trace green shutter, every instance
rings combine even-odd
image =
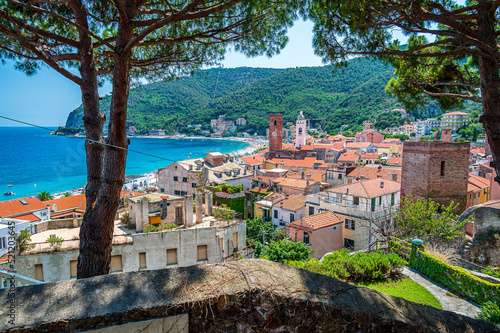
[[[371,200],[371,211],[374,212],[375,210],[375,203],[376,201],[375,200],[377,199],[373,198]]]

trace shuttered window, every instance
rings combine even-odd
[[[70,260],[70,278],[76,278],[77,276],[77,260]]]
[[[35,267],[35,276],[36,280],[43,281],[44,281],[43,272],[43,265],[41,264],[36,264]]]
[[[145,269],[147,268],[146,261],[146,254],[144,251],[143,253],[139,253],[139,269]]]
[[[199,245],[197,248],[197,255],[198,261],[204,261],[208,260],[207,251],[207,245]]]
[[[173,265],[178,263],[177,256],[177,249],[167,249],[167,265]]]
[[[238,245],[239,247],[238,238],[238,232],[234,232],[236,233],[233,233],[232,237],[233,239],[233,243],[234,251],[238,251]]]
[[[111,257],[111,267],[110,271],[113,272],[121,272],[122,270],[122,256],[120,255],[116,255]]]

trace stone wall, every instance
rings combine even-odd
[[[193,266],[179,269],[144,271],[96,277],[92,278],[16,288],[15,319],[9,323],[8,319],[0,321],[0,331],[19,332],[78,332],[184,314],[188,314],[188,328],[190,332],[409,332],[500,332],[500,328],[496,325],[383,294],[373,290],[348,284],[319,274],[276,263],[253,259],[213,265]],[[9,304],[8,290],[2,290],[0,294],[0,303]],[[1,306],[0,313],[1,318],[8,318],[10,309],[6,306]]]
[[[38,223],[34,225],[35,229],[35,233],[39,233],[47,230],[56,229],[67,228],[80,227],[82,223],[83,219],[83,217],[70,217],[72,218],[60,219],[48,220]]]
[[[476,221],[473,222],[473,230],[472,236],[475,237],[479,236],[484,235],[491,231],[500,231],[500,201],[491,201],[484,204],[480,205],[473,206],[464,211],[459,217],[459,221],[463,221],[467,218],[472,218]],[[470,226],[469,229],[470,232]]]
[[[405,142],[403,149],[403,161],[401,187],[401,195],[411,195],[416,198],[427,197],[432,199],[437,202],[448,204],[452,201],[460,204],[459,212],[465,210],[467,199],[468,171],[470,142],[454,143],[435,141],[421,141],[419,142]]]

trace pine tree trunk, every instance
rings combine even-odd
[[[127,105],[129,90],[129,82],[130,56],[122,52],[131,37],[131,26],[121,18],[118,29],[116,44],[116,50],[114,62],[112,100],[111,101],[109,120],[108,137],[106,142],[104,162],[101,181],[97,199],[91,208],[88,204],[80,232],[80,252],[78,262],[77,278],[85,278],[100,275],[108,274],[110,270],[112,244],[115,214],[119,206],[121,190],[124,182],[128,142],[126,134]],[[87,150],[87,163],[99,163],[96,156],[90,156]]]
[[[491,165],[496,171],[497,175],[500,175],[500,77],[500,65],[496,56],[492,54],[489,57],[485,56],[479,58],[479,66],[480,80],[483,109],[483,115],[480,117],[480,121],[483,125],[485,129],[491,149],[493,160]],[[496,49],[495,15],[495,7],[490,3],[479,2],[478,7],[478,31],[490,41],[490,46],[494,49]],[[498,176],[494,180],[500,185],[500,176]]]

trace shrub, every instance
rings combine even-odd
[[[46,239],[46,241],[50,243],[51,247],[53,247],[55,251],[58,251],[62,245],[63,239],[62,237],[58,237],[58,236],[53,235]]]
[[[358,253],[352,256],[346,248],[326,256],[322,262],[316,259],[313,259],[306,262],[289,261],[285,263],[300,268],[307,269],[317,273],[326,275],[334,278],[356,282],[366,282],[385,279],[387,273],[392,273],[397,269],[405,265],[406,261],[395,254],[386,254],[382,251],[378,251],[373,253]]]
[[[132,230],[135,229],[135,225],[131,222],[131,219],[128,212],[127,212],[123,214],[122,215],[120,219],[122,223],[122,224],[126,225],[128,229]]]
[[[425,247],[425,252],[436,258],[448,263],[451,263],[453,259],[457,256],[456,251],[455,249],[449,247],[439,246],[434,244],[430,244]]]
[[[172,230],[178,228],[178,225],[173,223],[167,223],[169,224],[161,225],[160,224],[159,230]]]
[[[498,278],[500,279],[500,270],[497,268],[493,266],[488,266],[488,267],[482,270],[481,272],[485,274],[489,275],[493,277]]]
[[[154,225],[149,225],[145,228],[144,228],[143,232],[146,233],[155,232],[159,231],[159,228]]]
[[[500,324],[500,308],[498,304],[490,301],[484,303],[481,307],[481,309],[477,316],[477,318],[483,320],[497,324]]]

